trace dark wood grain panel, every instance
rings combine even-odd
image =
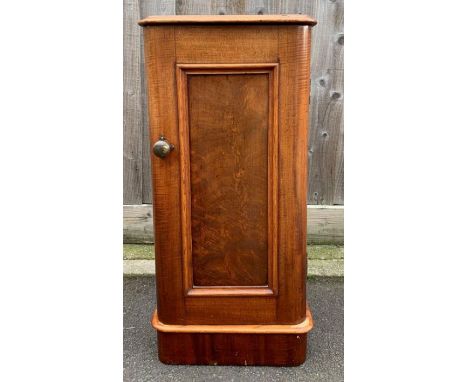
[[[233,334],[201,333],[167,333],[158,331],[158,355],[161,362],[168,364],[191,364],[214,365],[232,365],[247,366],[251,365],[266,366],[296,366],[305,362],[307,342],[307,334]]]
[[[188,75],[190,149],[191,209],[193,283],[197,286],[221,286],[268,285],[268,175],[269,75],[264,74],[226,74]]]
[[[186,295],[191,297],[224,296],[276,296],[278,286],[277,267],[277,229],[278,143],[278,63],[252,63],[247,64],[177,64],[177,70],[181,168],[181,186],[182,238],[184,250],[184,274]],[[197,114],[210,128],[200,132],[210,136],[200,145],[201,158],[193,158],[194,146],[190,142],[193,138],[191,115],[194,111],[189,98],[195,93],[189,83],[195,79],[203,89],[200,105],[202,111]],[[208,272],[208,283],[198,282],[194,265],[200,265],[192,252],[200,236],[205,240],[208,235],[208,249],[212,254],[201,259],[200,271]],[[205,219],[201,222],[192,216],[193,203],[203,194],[198,211],[201,217],[206,218],[207,205],[219,206],[219,196],[225,199],[221,205],[227,212],[234,207],[233,216],[221,213],[219,208],[215,208],[217,225],[212,226],[212,221]],[[207,79],[216,81],[214,86],[231,93],[226,102],[220,104],[220,91],[203,85]],[[218,247],[209,244],[219,242],[219,227],[232,240],[227,247],[221,240]],[[233,233],[223,227],[233,225],[229,223],[237,221],[243,217],[242,223],[234,223],[248,234],[238,230]],[[264,193],[260,198],[263,204],[263,211],[256,211],[262,206],[258,203],[257,180]],[[214,273],[203,261],[212,261],[215,268],[222,269],[222,273]],[[256,148],[254,137],[263,135],[262,150]],[[199,167],[206,170],[201,183],[198,175],[192,173]],[[239,278],[230,256],[243,268]],[[256,234],[261,227],[258,223],[259,218],[264,220],[261,224],[265,227],[262,238]],[[249,245],[255,245],[246,252],[238,243],[244,241]],[[233,204],[232,191],[244,193]],[[225,125],[237,135],[234,140],[226,132]],[[263,85],[263,105],[259,105],[258,99]],[[262,256],[262,252],[266,255],[260,264],[254,260],[258,256]],[[232,78],[236,81],[230,84],[217,83]],[[263,124],[263,128],[257,131],[251,125]],[[263,108],[261,119],[253,115]],[[252,281],[249,273],[255,272],[257,278]],[[209,186],[212,190],[202,190],[200,186]],[[251,159],[259,155],[263,160],[257,161]],[[247,91],[246,102],[242,102],[243,94]],[[206,152],[208,151],[208,159],[204,165]],[[251,176],[258,179],[251,184]],[[213,277],[214,283],[209,283],[209,277]],[[244,134],[239,130],[239,126],[245,129]],[[226,112],[233,115],[226,119]],[[241,153],[244,146],[247,154]],[[213,114],[219,119],[213,121]],[[247,168],[247,178],[243,175]],[[256,169],[260,164],[260,172]],[[232,108],[235,103],[240,104]],[[200,226],[204,232],[200,233]]]

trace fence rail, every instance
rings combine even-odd
[[[307,211],[307,242],[314,244],[331,244],[340,245],[344,244],[344,206],[315,206],[309,205]],[[123,205],[123,239],[124,243],[154,243],[155,239],[153,231],[153,212],[152,205],[145,204],[141,205]]]

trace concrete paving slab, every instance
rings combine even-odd
[[[344,260],[342,259],[318,260],[316,259],[308,259],[308,265],[307,274],[308,278],[316,276],[341,277],[345,276],[344,275]]]

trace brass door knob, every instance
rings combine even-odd
[[[159,140],[154,144],[153,149],[154,154],[160,158],[164,158],[174,149],[174,145],[170,144],[165,137],[161,136]]]

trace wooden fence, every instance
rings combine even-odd
[[[299,13],[314,16],[318,21],[312,32],[312,50],[310,111],[308,153],[308,203],[314,205],[344,205],[343,188],[344,169],[343,164],[343,55],[344,45],[343,22],[343,0],[237,0],[233,1],[205,0],[124,0],[124,134],[123,161],[124,175],[124,205],[142,205],[142,211],[147,211],[143,205],[151,203],[150,148],[148,134],[148,126],[146,88],[144,69],[142,29],[137,24],[138,20],[150,15],[199,14],[276,14]]]

